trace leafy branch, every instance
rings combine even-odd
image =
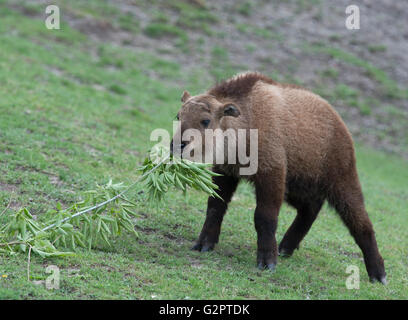
[[[73,255],[78,247],[90,249],[95,248],[101,242],[111,246],[111,240],[124,232],[137,235],[134,224],[134,218],[139,215],[133,209],[138,205],[127,198],[126,193],[136,186],[145,189],[148,202],[159,202],[171,186],[186,192],[189,187],[205,192],[214,197],[219,197],[215,190],[217,186],[212,182],[212,177],[218,175],[209,170],[209,165],[172,157],[167,149],[161,148],[155,148],[139,169],[142,173],[136,181],[127,187],[121,183],[113,184],[111,180],[104,186],[97,185],[95,189],[85,192],[81,200],[64,209],[58,203],[55,210],[51,210],[41,215],[36,220],[26,207],[7,216],[7,223],[0,226],[0,253],[13,255],[19,253],[28,253],[28,259],[27,272],[29,276],[29,266],[32,252],[44,258]],[[2,213],[7,211],[7,207]]]

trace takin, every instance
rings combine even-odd
[[[240,180],[245,178],[255,186],[256,206],[254,217],[255,228],[257,232],[257,266],[261,269],[275,270],[278,256],[290,256],[308,232],[316,218],[325,200],[335,209],[362,251],[369,278],[373,282],[378,281],[386,285],[386,275],[383,260],[379,252],[372,224],[366,211],[361,187],[357,173],[354,147],[351,135],[341,118],[328,102],[319,96],[299,86],[279,83],[257,72],[248,72],[235,76],[216,85],[203,94],[192,96],[185,91],[182,96],[182,106],[177,115],[178,127],[170,146],[172,152],[187,158],[196,150],[207,154],[217,149],[216,143],[200,147],[198,143],[193,144],[191,139],[184,139],[184,133],[190,128],[201,134],[204,142],[206,132],[211,129],[223,132],[254,129],[258,130],[256,145],[251,145],[250,139],[233,139],[233,143],[246,144],[246,150],[257,148],[257,169],[255,173],[244,175],[238,169],[245,166],[241,163],[214,163],[213,170],[223,175],[213,177],[213,181],[219,188],[217,192],[221,199],[209,196],[205,222],[197,242],[192,249],[203,252],[211,250],[218,241],[224,215]],[[297,210],[297,215],[278,246],[275,236],[280,208],[284,200]],[[188,155],[184,152],[190,144]],[[224,152],[230,151],[230,145]],[[238,145],[236,150],[243,146]]]

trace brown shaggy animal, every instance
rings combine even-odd
[[[338,114],[323,98],[299,86],[280,84],[259,73],[249,72],[238,75],[215,86],[205,93],[192,97],[185,91],[182,98],[183,105],[178,114],[181,134],[186,130],[193,128],[198,130],[204,135],[204,129],[258,129],[258,169],[255,174],[248,176],[240,176],[239,171],[240,164],[228,164],[214,165],[214,170],[224,175],[214,178],[214,183],[220,186],[218,192],[224,201],[213,197],[208,198],[207,216],[199,238],[193,249],[204,252],[213,249],[219,238],[221,224],[228,205],[241,177],[254,183],[257,203],[254,219],[258,238],[257,264],[259,268],[275,269],[278,253],[282,256],[290,256],[305,236],[315,220],[325,200],[336,210],[363,253],[366,267],[370,280],[386,283],[386,276],[383,260],[378,250],[373,227],[365,209],[363,196],[357,173],[355,156],[352,138],[348,130]],[[279,211],[283,201],[297,209],[297,216],[278,246],[275,237]],[[177,148],[182,151],[191,141],[183,141],[180,145],[171,144],[172,150]]]

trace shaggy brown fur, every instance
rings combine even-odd
[[[255,72],[251,72],[245,74],[239,75],[231,79],[225,80],[210,89],[208,93],[218,98],[232,98],[239,99],[243,97],[248,95],[251,91],[256,82],[261,81],[265,83],[270,84],[284,88],[285,87],[290,87],[294,88],[303,89],[302,87],[292,84],[285,84],[279,83],[259,73]]]
[[[372,281],[386,282],[383,260],[378,250],[373,228],[364,206],[363,196],[357,173],[353,143],[350,133],[336,111],[322,98],[303,88],[291,85],[282,85],[258,73],[249,72],[232,78],[217,85],[205,93],[194,97],[185,92],[182,97],[183,105],[178,115],[181,122],[180,131],[193,127],[203,132],[202,119],[211,120],[208,128],[225,130],[229,128],[258,129],[258,146],[259,152],[257,173],[251,176],[240,176],[237,169],[241,165],[216,165],[213,169],[225,175],[213,179],[219,187],[219,193],[224,201],[212,197],[208,199],[207,217],[197,243],[193,248],[202,251],[211,250],[218,241],[222,221],[228,205],[240,179],[245,177],[254,183],[257,203],[254,220],[258,238],[257,264],[259,268],[275,269],[278,255],[291,255],[309,230],[325,200],[335,208],[363,253],[368,275]],[[275,237],[279,211],[283,200],[297,209],[297,216],[283,238],[278,248]],[[185,140],[182,145],[189,144]]]

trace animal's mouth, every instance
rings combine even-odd
[[[175,143],[173,139],[170,144],[170,151],[171,155],[181,156],[179,157],[182,158],[183,158],[183,152],[188,144],[188,142],[184,141],[180,143]]]

